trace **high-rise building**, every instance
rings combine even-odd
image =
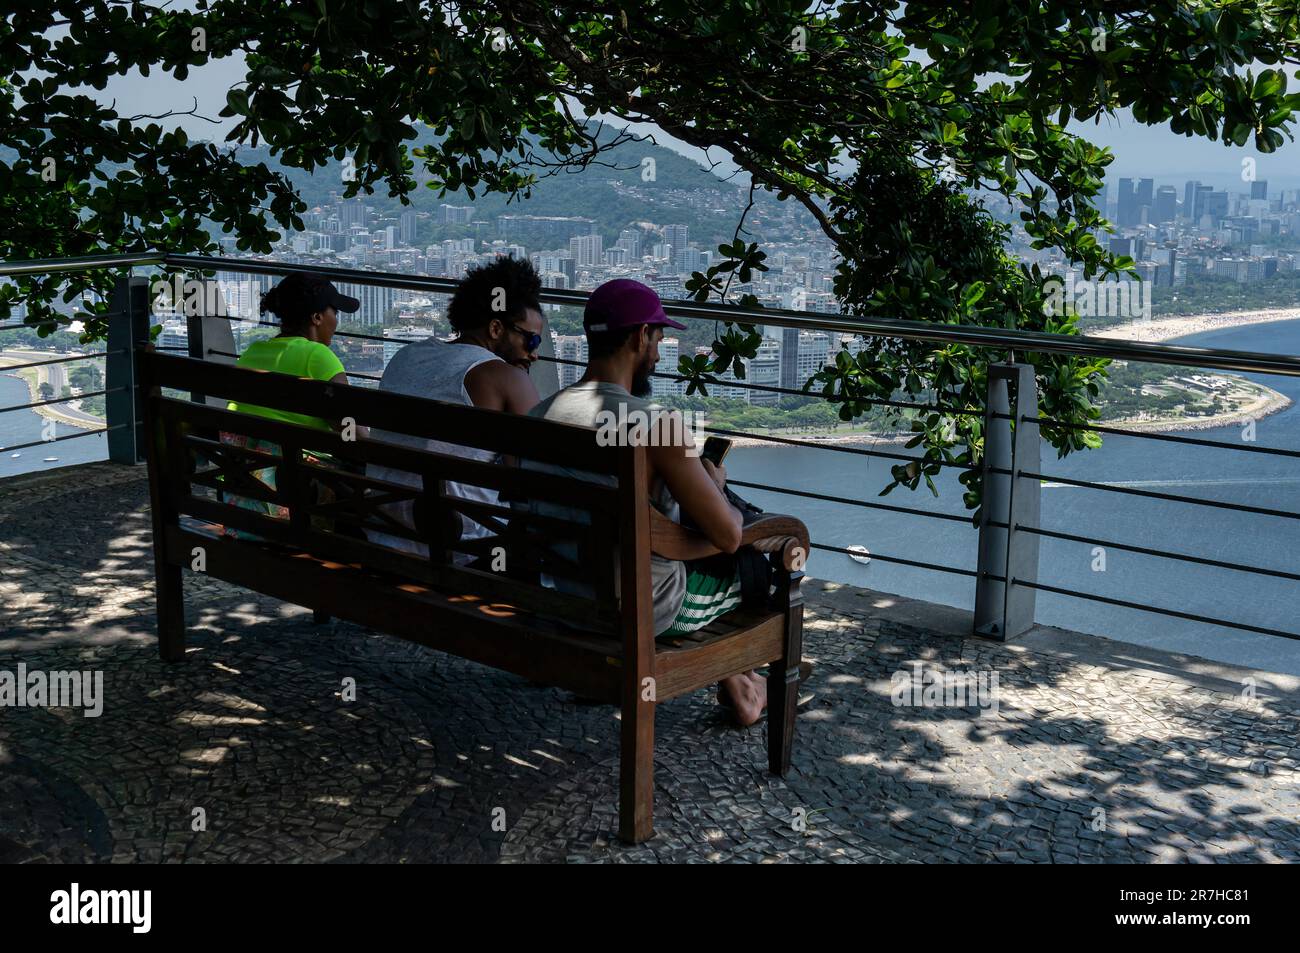
[[[680,257],[688,245],[688,226],[677,224],[663,226],[664,243],[672,247],[669,259],[674,268],[681,270]]]
[[[601,234],[586,234],[569,238],[569,251],[578,268],[595,266],[603,263],[603,242]]]
[[[1198,217],[1196,213],[1196,199],[1200,186],[1200,182],[1195,180],[1188,180],[1185,185],[1184,198],[1182,213],[1183,217],[1189,221],[1195,222]]]
[[[1151,221],[1156,224],[1164,224],[1175,221],[1177,213],[1177,190],[1172,186],[1161,186],[1156,192]]]
[[[626,249],[628,261],[632,262],[636,261],[641,257],[642,233],[640,229],[624,229],[620,233],[617,246]]]
[[[799,339],[800,331],[796,328],[785,327],[780,329],[780,348],[779,352],[780,366],[780,387],[788,389],[799,389],[805,381],[798,378]]]
[[[830,351],[830,336],[823,332],[815,332],[801,331],[799,335],[798,366],[799,387],[807,380],[826,366]]]
[[[568,282],[567,287],[574,287],[576,280],[576,261],[570,254],[559,252],[541,252],[531,256],[531,261],[537,273],[557,272],[565,274]]]
[[[563,388],[571,385],[581,377],[588,359],[588,348],[586,335],[557,335],[555,342],[555,353],[558,360],[577,363],[557,363],[559,386]]]
[[[1201,217],[1206,214],[1206,201],[1213,191],[1211,186],[1197,184],[1193,198],[1192,221],[1199,224]]]
[[[1268,184],[1267,180],[1256,180],[1251,183],[1251,199],[1268,199]]]
[[[669,374],[676,374],[678,366],[680,353],[680,340],[674,337],[663,337],[659,344],[660,361],[656,369],[656,373]],[[658,377],[651,379],[652,395],[656,397],[671,396],[679,396],[684,394],[685,382]]]
[[[1154,179],[1144,178],[1139,180],[1135,196],[1135,201],[1138,210],[1137,221],[1140,221],[1141,217],[1140,209],[1144,207],[1149,209],[1153,208],[1154,202]]]
[[[654,275],[648,276],[646,281],[663,300],[680,300],[684,294],[684,287],[679,276],[675,274],[668,275]]]
[[[439,224],[469,224],[473,217],[473,206],[459,207],[446,204],[439,205],[437,220]]]
[[[1131,225],[1137,221],[1137,205],[1133,179],[1128,177],[1119,179],[1117,207],[1117,224],[1121,226]]]
[[[374,285],[360,285],[344,282],[340,282],[335,284],[342,294],[360,299],[361,305],[359,309],[354,315],[349,316],[349,320],[370,326],[382,326],[389,312],[394,308],[394,288]]]
[[[676,255],[677,268],[680,273],[689,274],[707,269],[711,261],[711,252],[703,251],[692,246],[683,249]]]
[[[1227,191],[1204,191],[1202,199],[1201,215],[1210,215],[1212,221],[1217,222],[1228,215],[1229,197]]]
[[[345,231],[353,226],[368,227],[368,210],[360,197],[355,198],[342,200],[338,203],[337,212],[341,230]]]
[[[416,239],[418,228],[418,218],[415,209],[402,211],[399,222],[399,237],[403,245],[413,245]]]
[[[747,376],[750,383],[770,387],[781,387],[781,345],[779,341],[766,337],[757,349],[755,357],[747,361]],[[776,405],[782,395],[775,392],[756,390],[747,390],[749,403],[753,405],[766,406]]]
[[[516,215],[497,215],[497,231],[500,238],[517,240],[533,247],[553,247],[561,243],[566,243],[573,237],[591,234],[596,229],[596,222],[592,219],[583,217]]]

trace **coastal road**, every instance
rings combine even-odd
[[[104,426],[105,421],[101,418],[91,415],[67,402],[34,409],[41,415],[54,418],[61,423],[86,428],[95,428]],[[68,369],[70,365],[65,363],[33,368],[37,373],[37,388],[42,383],[49,383],[56,398],[68,383]],[[3,373],[3,365],[45,360],[58,356],[55,352],[17,349],[0,352],[0,373]],[[33,401],[41,399],[39,393],[32,397]]]

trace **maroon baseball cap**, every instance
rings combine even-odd
[[[642,283],[631,279],[614,279],[601,285],[590,295],[584,311],[584,327],[587,331],[602,332],[619,330],[640,325],[662,325],[685,331],[687,326],[667,317],[659,297],[653,289]]]

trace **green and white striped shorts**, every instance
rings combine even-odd
[[[671,626],[658,636],[662,638],[686,634],[699,630],[738,606],[741,602],[741,583],[738,571],[733,568],[730,575],[719,575],[703,571],[688,564],[687,569],[686,591],[681,607]]]

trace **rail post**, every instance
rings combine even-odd
[[[106,391],[105,406],[109,459],[116,463],[136,464],[144,461],[143,399],[136,382],[135,355],[137,350],[149,341],[150,320],[149,279],[127,274],[117,280],[110,301],[105,366]]]
[[[1036,590],[1021,583],[1037,583],[1040,541],[1038,535],[1018,530],[1020,525],[1039,526],[1041,488],[1038,480],[1023,476],[1026,472],[1039,473],[1040,439],[1034,366],[1026,364],[1004,363],[989,366],[983,470],[983,501],[979,531],[974,633],[1004,641],[1018,637],[1034,625]]]

